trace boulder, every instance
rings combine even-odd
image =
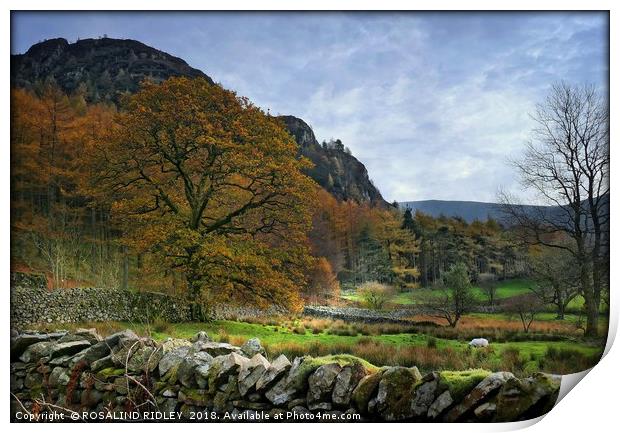
[[[57,343],[51,347],[49,355],[51,359],[67,355],[74,355],[91,346],[90,342],[86,340],[77,340],[73,341],[61,343]]]
[[[114,333],[103,339],[103,343],[104,342],[111,348],[119,344],[120,340],[139,340],[139,336],[132,331],[127,329],[127,330],[120,331],[116,333]]]
[[[96,372],[97,371],[108,368],[114,366],[111,355],[108,355],[104,357],[91,362],[90,367],[91,370]]]
[[[262,354],[256,353],[240,370],[238,380],[239,391],[242,397],[246,395],[250,390],[254,388],[257,382],[264,374],[270,366],[270,364]]]
[[[111,353],[113,361],[115,365],[120,367],[125,368],[129,360],[134,353],[144,345],[144,341],[139,339],[127,338],[120,338],[117,345],[113,348]]]
[[[344,366],[338,375],[335,382],[332,394],[332,402],[336,405],[342,406],[344,407],[349,406],[353,391],[360,381],[365,375],[365,368],[360,364],[356,363],[354,364]]]
[[[268,389],[285,375],[291,367],[291,363],[286,357],[285,355],[281,355],[273,361],[269,367],[261,377],[257,380],[255,388],[257,392],[260,392]]]
[[[440,389],[440,379],[438,373],[431,373],[423,378],[423,382],[416,387],[412,403],[412,410],[414,418],[424,416],[428,413],[429,408],[434,401]]]
[[[312,358],[304,356],[295,358],[291,367],[287,374],[274,385],[270,390],[265,393],[265,397],[275,405],[280,406],[284,405],[296,397],[298,394],[306,392],[308,385],[307,381],[309,376],[321,365]]]
[[[161,347],[142,346],[136,350],[130,358],[127,364],[127,369],[132,372],[151,372],[156,369],[162,356]]]
[[[497,396],[497,413],[494,420],[498,422],[513,421],[532,418],[542,415],[552,408],[556,401],[561,381],[561,376],[555,376],[542,373],[536,373],[532,377],[524,379],[518,379],[514,377],[508,379],[499,392]]]
[[[198,341],[192,344],[192,349],[197,352],[200,351],[205,352],[214,357],[225,355],[232,353],[241,353],[239,347],[231,345],[227,343],[222,343],[207,341]]]
[[[506,372],[497,372],[489,375],[478,384],[460,403],[455,406],[445,415],[443,419],[448,422],[454,422],[465,416],[470,410],[479,405],[489,398],[508,380],[515,377],[512,373]]]
[[[196,370],[198,367],[210,364],[213,360],[212,356],[205,352],[194,352],[190,351],[186,357],[176,367],[176,378],[179,383],[186,387],[191,388],[197,386],[196,377]]]
[[[362,378],[354,390],[351,397],[357,409],[362,413],[367,413],[368,409],[368,404],[374,395],[377,389],[383,373],[383,371],[380,371]]]
[[[159,362],[158,368],[159,368],[160,377],[163,377],[173,366],[177,365],[183,361],[188,355],[190,351],[190,346],[176,346],[178,347],[173,347],[168,350],[164,349],[163,351],[163,355]]]
[[[474,410],[474,414],[477,420],[482,421],[489,421],[495,416],[496,412],[496,403],[486,402],[481,405]]]
[[[50,355],[52,348],[56,343],[53,341],[40,341],[29,346],[22,354],[19,359],[23,362],[28,363],[35,363],[42,358]]]
[[[257,338],[252,338],[242,345],[240,349],[242,353],[246,356],[250,358],[257,354],[265,355],[265,350],[262,346],[260,340]]]
[[[50,387],[66,386],[70,382],[70,377],[66,368],[59,367],[55,367],[52,371],[49,376],[48,381]]]
[[[28,347],[36,343],[47,342],[62,337],[66,333],[53,333],[47,334],[33,333],[29,334],[25,333],[26,334],[20,334],[11,338],[10,343],[10,352],[11,360],[18,360],[20,357]]]
[[[369,410],[372,405],[384,420],[391,421],[403,420],[413,417],[412,403],[413,391],[417,383],[421,380],[421,376],[417,368],[394,367],[390,367],[383,373],[374,402],[369,402]]]
[[[95,344],[100,341],[101,337],[98,335],[94,329],[90,330],[80,329],[81,332],[75,331],[77,332],[68,333],[63,336],[57,340],[58,343],[62,343],[76,341],[87,340],[91,345]]]
[[[440,416],[441,414],[453,404],[453,400],[450,393],[447,389],[437,397],[437,398],[430,406],[427,413],[427,417],[433,420]]]
[[[236,353],[231,353],[227,355],[223,355],[213,358],[208,373],[208,388],[210,392],[215,392],[220,385],[227,382],[229,376],[237,375],[239,372],[249,361],[248,359]]]
[[[337,377],[342,369],[339,364],[335,363],[322,365],[308,377],[308,383],[309,387],[307,395],[307,400],[309,404],[312,403],[326,401],[331,394]]]
[[[91,347],[87,348],[82,358],[83,360],[92,365],[92,363],[109,355],[111,352],[112,347],[107,340],[106,340],[93,344]]]

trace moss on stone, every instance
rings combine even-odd
[[[322,364],[320,365],[331,363],[336,363],[343,367],[349,365],[360,365],[370,374],[379,371],[379,367],[378,367],[363,359],[352,355],[346,354],[337,354],[335,355],[329,355],[321,357],[315,359],[321,360]]]
[[[362,378],[354,390],[351,398],[358,410],[366,414],[368,403],[369,401],[379,385],[383,371],[379,371],[363,378]]]
[[[162,378],[162,382],[163,381],[171,385],[173,385],[177,383],[178,379],[178,372],[181,362],[178,362],[170,368]]]
[[[104,379],[121,376],[125,374],[125,369],[112,367],[110,367],[101,370],[95,374],[99,377],[99,378]]]
[[[444,388],[450,391],[450,394],[455,401],[459,401],[463,398],[477,385],[491,373],[490,371],[479,369],[470,369],[472,370],[456,371],[444,371],[440,373],[440,389]]]

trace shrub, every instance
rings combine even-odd
[[[373,309],[378,310],[382,309],[385,304],[393,294],[393,288],[387,285],[375,281],[373,282],[367,282],[358,287],[358,293],[367,307]]]
[[[436,348],[437,346],[437,339],[434,337],[431,336],[427,338],[427,344],[426,342],[427,348]]]
[[[154,320],[152,328],[154,332],[159,333],[166,333],[170,331],[170,323],[160,318],[158,318]]]

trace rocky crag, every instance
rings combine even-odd
[[[560,383],[560,377],[538,374],[522,380],[507,372],[493,373],[481,370],[458,372],[432,372],[423,376],[416,367],[375,367],[355,357],[340,355],[319,358],[299,357],[289,361],[283,354],[268,360],[259,340],[253,338],[240,347],[211,341],[206,333],[200,332],[190,340],[169,339],[159,343],[147,338],[140,338],[129,329],[103,338],[91,329],[81,329],[70,333],[63,331],[45,334],[30,332],[11,335],[11,381],[12,419],[18,421],[29,417],[42,420],[112,420],[279,421],[413,421],[458,422],[465,421],[498,422],[522,420],[537,417],[549,411],[556,402]]]
[[[334,145],[323,145],[319,144],[310,126],[301,119],[293,116],[279,116],[300,147],[301,154],[314,162],[314,167],[307,172],[319,185],[339,200],[352,200],[358,203],[368,203],[385,207],[389,204],[384,200],[381,194],[370,179],[366,167],[346,150],[341,142]]]
[[[37,83],[52,79],[67,93],[73,93],[81,89],[86,99],[91,102],[108,101],[118,102],[121,95],[126,92],[132,93],[138,91],[141,80],[148,79],[159,82],[173,76],[203,77],[213,84],[213,80],[201,71],[191,67],[183,60],[134,40],[105,38],[95,39],[83,39],[71,44],[64,38],[50,39],[34,45],[24,54],[11,55],[11,82],[13,86],[33,88]]]
[[[183,60],[134,40],[105,38],[85,39],[72,43],[62,38],[52,39],[33,45],[26,53],[11,55],[11,85],[16,87],[35,88],[38,84],[52,79],[67,93],[81,92],[88,102],[107,101],[118,103],[123,93],[133,93],[138,90],[141,81],[148,79],[159,82],[173,76],[202,77],[213,83],[212,79],[203,72],[190,66]],[[357,202],[384,206],[388,205],[370,180],[365,166],[341,146],[329,148],[321,146],[317,141],[311,128],[302,120],[293,116],[280,116],[283,122],[300,147],[300,152],[314,163],[315,167],[309,170],[309,175],[321,186],[340,200],[353,200]]]

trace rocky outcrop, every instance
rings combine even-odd
[[[103,101],[107,100],[117,102],[122,94],[126,92],[132,93],[138,90],[141,81],[145,79],[160,82],[172,76],[181,76],[193,78],[202,77],[213,84],[213,80],[201,71],[191,67],[183,60],[134,40],[126,39],[115,39],[105,37],[97,39],[83,39],[71,44],[63,38],[51,39],[34,45],[24,54],[11,55],[11,85],[21,87],[33,87],[37,82],[52,79],[67,93],[82,91],[88,101]]]
[[[300,153],[313,162],[314,167],[308,170],[308,175],[314,179],[319,185],[340,200],[352,200],[359,203],[369,203],[380,206],[389,206],[370,179],[366,167],[359,160],[349,153],[341,143],[334,146],[323,145],[319,144],[310,126],[301,119],[288,115],[279,117],[289,132],[293,136],[300,147]]]
[[[11,361],[10,380],[13,421],[24,420],[27,413],[48,414],[55,413],[68,415],[78,413],[90,419],[145,421],[159,414],[160,420],[217,421],[239,420],[286,421],[315,420],[350,421],[429,421],[454,422],[469,421],[490,422],[513,421],[537,417],[549,411],[557,400],[560,378],[541,373],[522,380],[507,372],[492,373],[479,370],[462,372],[432,372],[422,377],[417,368],[394,367],[376,368],[357,358],[345,356],[299,357],[290,362],[283,354],[270,361],[259,352],[248,358],[241,347],[211,341],[205,332],[198,333],[192,340],[169,339],[159,343],[125,330],[102,339],[93,329],[70,332],[63,331],[47,334],[16,334],[11,339]],[[247,346],[260,347],[260,342],[255,340]]]

